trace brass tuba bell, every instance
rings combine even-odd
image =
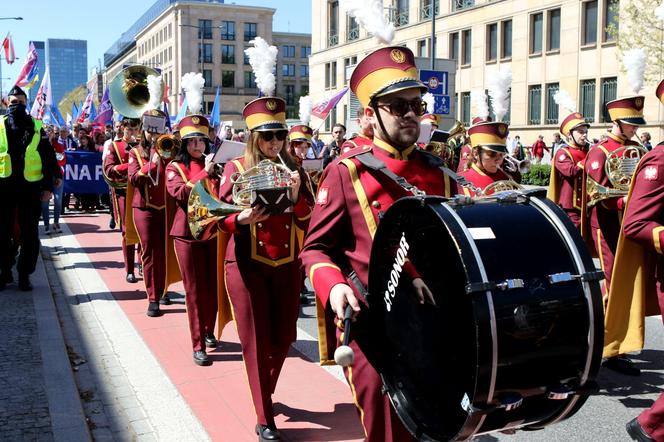
[[[198,181],[191,190],[188,202],[188,206],[187,215],[189,227],[194,238],[200,240],[205,240],[212,237],[216,229],[217,222],[228,216],[241,211],[245,209],[245,207],[225,203],[214,198],[205,188],[202,181]]]
[[[158,71],[145,65],[133,65],[125,68],[116,75],[111,81],[109,85],[109,97],[114,109],[120,114],[129,118],[140,118],[144,112],[150,109],[150,93],[148,87],[147,77],[150,75],[157,77],[160,75]],[[163,82],[160,94],[163,94]]]

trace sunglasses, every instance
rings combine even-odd
[[[263,131],[259,132],[260,135],[263,140],[267,142],[271,141],[275,136],[278,141],[284,141],[288,135],[288,131],[284,130],[279,130],[277,131]]]
[[[398,117],[402,117],[412,110],[416,116],[421,116],[425,114],[427,105],[426,102],[418,98],[410,101],[403,99],[395,99],[391,101],[383,103],[378,103],[378,106],[386,108],[390,114]]]

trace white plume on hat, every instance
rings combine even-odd
[[[188,108],[191,114],[199,114],[202,112],[203,102],[203,91],[205,80],[201,73],[190,72],[183,75],[181,82],[181,85],[184,90]]]
[[[663,0],[661,4],[655,9],[655,14],[658,19],[662,21],[664,21],[664,0]]]
[[[495,121],[502,121],[509,108],[510,90],[512,79],[512,72],[510,68],[504,66],[496,74],[489,77],[488,88],[490,98],[495,117]]]
[[[566,90],[560,89],[554,94],[553,98],[556,104],[557,104],[565,109],[570,112],[576,112],[577,110],[575,101],[573,99]]]
[[[623,54],[623,63],[627,73],[627,78],[633,93],[638,94],[643,87],[647,56],[645,50],[642,48],[635,48],[625,51]]]
[[[244,50],[245,54],[249,57],[249,61],[255,76],[256,83],[261,92],[266,96],[273,96],[276,86],[276,81],[274,73],[274,68],[277,60],[278,50],[275,46],[270,46],[262,37],[256,37],[248,43],[254,46]]]
[[[383,0],[340,0],[339,4],[341,11],[355,18],[359,25],[365,29],[369,33],[373,35],[382,43],[388,45],[393,41],[395,32],[394,25],[386,21],[383,6]]]
[[[427,92],[422,96],[422,100],[426,103],[426,112],[429,113],[433,113],[435,109],[435,98],[431,93]]]
[[[150,109],[157,109],[161,103],[162,99],[162,81],[163,83],[162,76],[147,75],[147,85],[149,93],[149,103]]]
[[[299,116],[301,123],[308,126],[310,122],[311,117],[312,105],[312,101],[310,96],[306,95],[299,98]]]
[[[478,90],[471,90],[470,94],[471,104],[475,109],[475,115],[485,121],[487,121],[489,114],[489,109],[488,102],[486,94],[482,91]]]

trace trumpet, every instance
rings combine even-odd
[[[510,173],[514,173],[518,172],[522,174],[525,174],[529,172],[531,165],[531,160],[525,159],[520,161],[510,156],[504,156],[503,167],[504,171]]]
[[[170,134],[161,134],[157,139],[155,143],[155,149],[157,153],[161,158],[166,159],[171,159],[176,155],[179,150],[181,143],[174,135]]]

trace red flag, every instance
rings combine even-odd
[[[337,104],[346,93],[348,91],[348,87],[344,87],[341,91],[334,95],[325,99],[319,103],[315,103],[312,107],[311,115],[315,116],[323,120],[325,120],[331,111]]]
[[[15,59],[15,55],[13,43],[10,33],[9,32],[3,41],[2,45],[4,49],[5,53],[5,58],[8,64],[12,65]]]

